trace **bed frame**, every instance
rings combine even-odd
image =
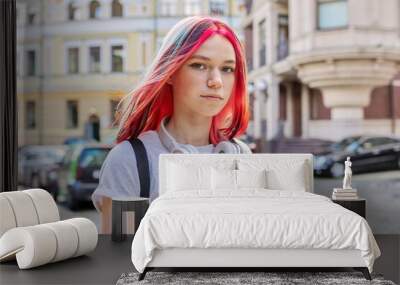
[[[326,268],[349,267],[362,272],[367,281],[372,279],[359,250],[338,250],[316,249],[240,249],[236,248],[218,249],[213,248],[209,249],[196,249],[190,248],[186,249],[180,248],[171,248],[173,249],[156,250],[152,260],[140,275],[139,280],[143,280],[147,272],[157,268],[231,268],[237,271],[246,271],[246,269],[263,268],[284,268],[290,270],[290,268]]]
[[[153,258],[149,263],[143,272],[139,276],[139,280],[143,280],[147,272],[157,268],[231,268],[235,271],[244,271],[256,268],[284,268],[290,270],[290,268],[339,268],[348,267],[362,272],[367,281],[372,279],[359,250],[301,249],[280,249],[228,248],[209,248],[205,249],[193,248],[168,248],[170,249],[155,250]],[[306,164],[307,192],[313,192],[313,158],[312,154],[256,154],[258,158],[271,160],[292,159],[304,159]],[[165,190],[161,185],[165,185],[168,161],[187,158],[188,154],[160,154],[159,167],[160,175],[159,179],[160,191],[160,196]],[[211,161],[222,157],[220,156],[200,154],[189,154],[191,159],[204,160]],[[227,154],[223,154],[223,159],[248,158],[254,158],[255,154]]]

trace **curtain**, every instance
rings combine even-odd
[[[0,145],[1,149],[0,158],[0,191],[17,191],[17,150],[18,146],[17,137],[17,122],[16,77],[16,4],[15,0],[1,0],[0,3],[0,117]]]

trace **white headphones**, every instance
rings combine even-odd
[[[165,127],[165,123],[166,117],[164,117],[161,122],[158,132],[161,143],[172,153],[201,153],[195,147],[189,144],[183,144],[179,145],[176,141],[168,132]],[[213,150],[213,153],[228,153],[237,154],[241,153],[241,149],[239,145],[233,142],[227,141],[223,141],[218,143]]]

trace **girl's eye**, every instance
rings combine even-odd
[[[231,67],[224,67],[223,70],[225,72],[231,73],[234,72],[235,69]]]
[[[199,63],[194,63],[190,64],[190,66],[197,69],[201,69],[202,70],[206,68],[207,67],[203,64]]]

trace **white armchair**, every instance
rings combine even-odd
[[[51,196],[47,191],[40,189],[30,189],[22,191],[4,192],[0,193],[0,262],[16,259],[20,269],[26,269],[82,255],[91,251],[96,247],[98,238],[97,228],[93,222],[85,218],[77,218],[60,221],[58,208],[55,202]]]

